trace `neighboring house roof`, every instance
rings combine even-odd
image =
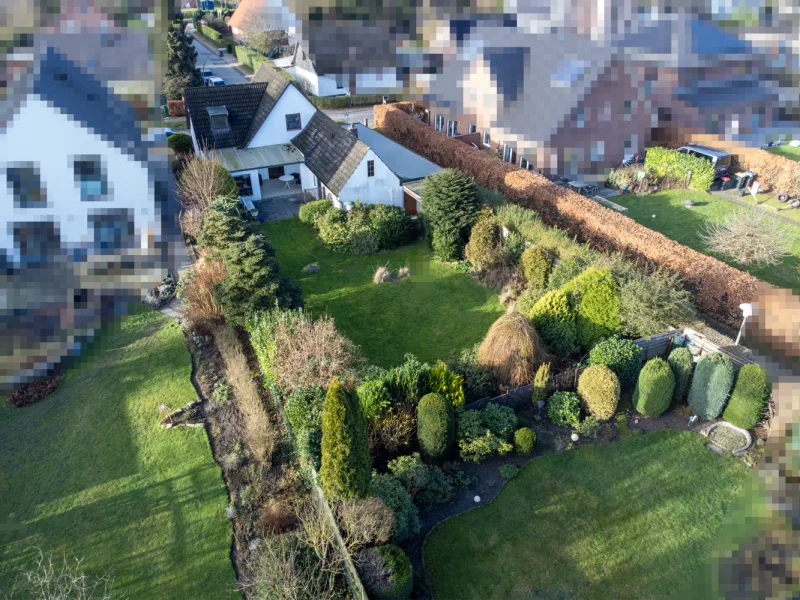
[[[316,70],[312,61],[299,42],[294,45],[294,51],[292,58],[291,65],[317,75],[323,75],[323,73]]]
[[[305,164],[329,190],[335,194],[339,194],[370,148],[365,143],[357,139],[321,111],[317,111],[302,132],[291,141],[305,156]]]
[[[742,105],[751,105],[761,102],[768,102],[776,98],[773,90],[765,85],[757,75],[745,75],[717,81],[698,81],[690,87],[675,89],[675,97],[699,109],[710,108],[729,108]]]
[[[202,148],[242,147],[261,104],[268,84],[264,82],[226,86],[200,87],[187,88],[184,92],[184,96],[189,126],[193,128],[198,144]],[[214,131],[211,126],[211,119],[208,113],[208,107],[218,107],[225,106],[228,111],[229,128],[221,131]]]
[[[240,2],[228,21],[228,26],[241,29],[251,15],[260,8],[260,2],[257,0],[240,0]]]
[[[148,157],[147,153],[132,105],[115,95],[107,88],[75,64],[49,47],[39,63],[34,77],[33,92],[54,107],[112,143],[123,152],[132,156],[141,162],[146,162]]]
[[[402,183],[422,179],[440,171],[440,167],[376,131],[370,129],[362,124],[358,123],[354,125],[358,139],[366,143],[392,172],[396,174]]]

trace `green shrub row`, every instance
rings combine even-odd
[[[329,97],[321,97],[313,96],[308,99],[320,110],[343,109],[366,106],[371,106],[383,103],[383,95],[375,94],[350,94],[352,95]],[[391,99],[390,95],[390,101],[396,101]]]
[[[690,188],[700,191],[708,191],[715,177],[714,168],[708,160],[661,147],[654,147],[647,150],[645,161],[645,168],[650,172],[661,178],[666,178],[674,182],[681,183],[686,179],[687,173],[691,172]]]
[[[770,382],[763,368],[755,364],[746,364],[740,369],[729,401],[723,413],[723,418],[732,424],[745,429],[752,429],[765,417],[771,392]]]
[[[688,396],[688,402],[695,414],[703,420],[711,420],[720,417],[734,382],[734,365],[729,357],[721,353],[704,354],[697,363]]]
[[[374,253],[381,250],[394,248],[408,242],[410,233],[410,218],[403,208],[384,204],[363,204],[357,201],[349,210],[333,208],[324,209],[320,201],[303,215],[304,222],[310,222],[313,218],[313,223],[319,232],[320,239],[333,250],[338,252],[361,255]]]
[[[675,376],[667,361],[659,357],[654,357],[646,363],[640,372],[638,380],[633,396],[633,406],[641,414],[652,417],[657,417],[669,408],[673,395],[675,384]]]

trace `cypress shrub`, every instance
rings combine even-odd
[[[540,335],[546,344],[556,355],[564,357],[570,354],[576,349],[577,333],[575,318],[566,293],[560,290],[552,290],[537,301],[531,310],[529,317],[534,328]]]
[[[532,391],[532,402],[535,408],[538,407],[538,401],[544,401],[546,397],[546,390],[550,377],[550,363],[543,363],[538,368],[534,379]]]
[[[417,407],[417,435],[420,448],[425,457],[435,460],[443,458],[452,446],[455,434],[453,407],[444,397],[436,393],[424,395]]]
[[[348,392],[335,376],[329,386],[323,406],[322,419],[322,458],[320,474],[323,489],[328,498],[347,498],[364,496],[370,483],[371,461],[366,423],[358,399]]]
[[[406,600],[410,597],[413,587],[413,569],[411,561],[402,549],[392,543],[364,550],[359,554],[356,562],[359,574],[370,597],[377,600]]]
[[[551,268],[551,259],[549,253],[543,248],[539,246],[532,246],[525,249],[521,256],[520,263],[523,274],[530,288],[537,289],[545,289]]]
[[[722,412],[734,381],[734,367],[730,358],[722,353],[713,353],[702,356],[696,366],[688,397],[689,404],[696,415],[705,420],[716,419]]]
[[[604,365],[593,365],[584,370],[578,381],[577,392],[588,413],[594,416],[600,421],[605,421],[613,417],[616,412],[620,396],[620,384],[617,375],[608,367]]]
[[[432,245],[435,255],[441,260],[451,261],[460,259],[466,241],[478,215],[480,205],[477,199],[475,181],[469,176],[454,169],[444,169],[426,179],[422,194],[422,211],[424,218],[427,239]]]
[[[518,454],[523,455],[530,455],[534,449],[536,438],[535,432],[531,429],[523,426],[514,433],[514,446]]]
[[[764,418],[770,395],[770,384],[763,368],[755,364],[746,364],[740,369],[728,404],[723,413],[723,418],[730,423],[744,429],[752,429]]]
[[[223,254],[231,244],[245,241],[251,234],[253,230],[249,222],[245,220],[244,216],[240,208],[241,204],[237,198],[222,196],[213,201],[203,221],[203,225],[197,236],[197,242],[199,246],[216,254]]]
[[[589,352],[589,365],[606,365],[618,376],[622,390],[630,389],[636,383],[642,360],[642,349],[631,340],[615,338],[611,338],[598,342]]]
[[[668,363],[659,357],[654,357],[645,364],[641,371],[633,396],[633,405],[638,412],[644,415],[654,417],[661,415],[669,406],[673,397],[675,382],[675,377]]]
[[[562,290],[569,295],[575,311],[578,339],[580,346],[585,349],[589,349],[600,340],[619,333],[621,323],[620,316],[620,297],[617,285],[610,271],[603,269],[589,268],[565,285]]]
[[[671,351],[667,361],[675,376],[675,387],[673,396],[673,400],[676,404],[684,402],[689,389],[694,363],[691,352],[685,346]]]
[[[495,217],[490,209],[481,211],[480,215],[472,228],[469,241],[465,247],[465,257],[475,269],[480,271],[492,267],[499,258],[500,238],[500,231]]]
[[[302,222],[316,227],[316,222],[319,217],[329,211],[333,206],[329,200],[325,199],[321,199],[303,204],[299,210],[299,217]]]

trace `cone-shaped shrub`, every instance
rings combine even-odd
[[[444,457],[452,446],[455,434],[453,408],[451,404],[440,394],[432,393],[423,396],[417,407],[417,433],[419,445],[424,456],[430,459],[438,460]]]
[[[534,379],[532,391],[532,402],[535,408],[538,407],[538,401],[544,401],[546,397],[547,387],[550,377],[550,363],[544,363],[539,366]]]
[[[730,358],[722,353],[713,353],[702,356],[696,366],[688,397],[688,402],[695,414],[704,420],[710,420],[719,417],[722,412],[734,381],[734,367]]]
[[[668,363],[658,356],[648,361],[641,370],[633,396],[633,406],[640,413],[647,416],[654,417],[661,415],[669,407],[672,400],[675,384],[675,377]]]
[[[320,474],[323,490],[328,498],[347,498],[363,496],[368,489],[371,472],[371,461],[366,422],[358,398],[347,390],[335,376],[329,385],[323,406],[322,419],[322,440],[321,444],[322,456]]]
[[[620,329],[620,296],[615,280],[609,271],[605,269],[589,268],[565,285],[562,290],[570,296],[572,305],[575,311],[579,346],[587,350],[602,339],[609,337],[618,333]]]
[[[577,392],[588,413],[596,417],[598,421],[605,421],[613,417],[616,412],[620,396],[620,384],[617,375],[608,367],[604,365],[593,365],[583,371],[578,381]]]
[[[469,241],[465,248],[465,257],[475,269],[480,270],[490,268],[499,259],[500,233],[496,218],[490,209],[484,209],[472,228]]]
[[[567,356],[575,350],[577,342],[577,333],[575,317],[566,294],[560,290],[551,290],[536,302],[529,315],[532,324],[550,350],[559,356]]]
[[[672,350],[667,360],[675,376],[675,387],[673,395],[673,400],[676,404],[684,402],[689,389],[694,363],[691,352],[686,348],[683,347]]]
[[[546,287],[551,268],[551,258],[549,254],[545,249],[538,246],[532,246],[525,249],[520,258],[520,265],[524,276],[530,288],[537,289],[543,289]]]
[[[631,389],[636,383],[642,360],[642,349],[631,340],[615,338],[610,338],[599,342],[590,350],[589,359],[589,365],[606,365],[617,374],[622,390]]]
[[[736,378],[736,382],[728,404],[723,413],[723,418],[730,423],[744,429],[753,429],[764,417],[770,395],[770,385],[766,374],[763,368],[755,364],[746,364],[740,370]]]

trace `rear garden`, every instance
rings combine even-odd
[[[776,155],[782,156],[791,160],[800,161],[800,147],[795,147],[788,144],[785,145],[777,146],[766,149],[769,152]]]

